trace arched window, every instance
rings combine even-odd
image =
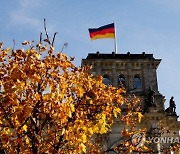
[[[110,85],[111,84],[109,74],[108,76],[107,74],[103,76],[103,83],[106,85]]]
[[[118,86],[120,87],[124,87],[125,88],[126,87],[126,83],[125,78],[123,74],[121,74],[120,76],[119,74],[118,81]]]
[[[139,76],[140,75],[135,75],[133,80],[134,86],[135,89],[139,89],[142,88],[142,82]]]

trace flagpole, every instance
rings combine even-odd
[[[115,54],[117,54],[117,45],[116,32],[116,28],[115,21],[113,20],[115,32],[114,44],[115,50]]]

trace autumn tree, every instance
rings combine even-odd
[[[46,37],[43,41],[41,33],[40,40],[37,44],[31,42],[25,41],[21,44],[25,45],[25,49],[21,49],[3,48],[2,42],[0,45],[0,147],[1,153],[54,153],[88,153],[92,152],[97,153],[101,153],[103,149],[100,146],[99,142],[96,138],[98,134],[104,134],[109,131],[114,121],[114,118],[117,118],[128,125],[135,126],[140,120],[142,116],[137,106],[138,100],[134,98],[130,100],[124,97],[125,93],[123,89],[119,89],[111,86],[107,86],[102,83],[102,76],[95,77],[89,73],[90,66],[80,67],[76,67],[72,62],[73,58],[69,58],[62,52],[55,52],[53,46],[56,32],[52,41],[51,42],[46,32]],[[134,133],[132,131],[124,130],[123,134],[125,135]],[[125,106],[126,110],[122,111]]]

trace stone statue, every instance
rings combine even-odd
[[[175,98],[172,96],[169,102],[170,107],[170,111],[171,113],[175,113],[176,107],[175,101],[173,99]]]
[[[169,107],[164,111],[169,113],[172,114],[176,114],[175,109],[176,111],[176,105],[174,99],[173,101],[174,97],[172,96],[169,102]]]
[[[152,87],[149,87],[148,92],[147,100],[148,104],[148,107],[152,107],[152,106],[156,107],[155,102],[155,91],[150,88]]]
[[[156,107],[155,100],[155,91],[152,90],[151,87],[149,87],[147,97],[146,96],[144,106],[143,113],[148,112],[149,112],[149,107]]]

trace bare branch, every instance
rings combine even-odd
[[[46,43],[47,41],[50,45],[51,44],[50,41],[49,36],[47,32],[46,23],[46,19],[44,17],[44,28],[46,35],[47,39]],[[46,39],[45,38],[45,40],[46,40]]]
[[[68,45],[67,41],[66,44],[65,42],[62,48],[61,51],[62,53],[65,47],[66,48]]]
[[[16,44],[14,38],[13,41],[13,46],[12,51],[14,51],[15,47]]]
[[[42,31],[40,34],[40,39],[39,43],[42,43]]]
[[[54,43],[56,35],[58,32],[55,32],[53,38],[52,45],[53,47]]]

